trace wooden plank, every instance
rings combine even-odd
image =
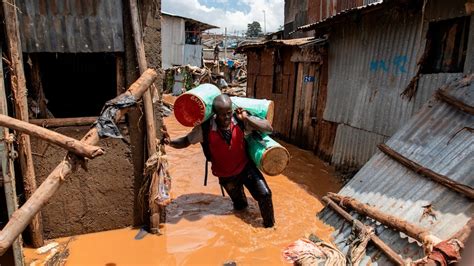
[[[332,158],[333,148],[338,124],[333,122],[322,120],[318,121],[318,135],[317,144],[315,150],[315,154],[320,158],[328,162],[330,162]]]
[[[51,198],[60,187],[65,180],[65,178],[76,171],[80,164],[84,163],[81,159],[74,155],[68,153],[65,157],[38,188],[32,196],[11,216],[10,220],[0,233],[0,256],[4,254],[7,250],[31,221],[35,215]],[[143,94],[153,83],[157,77],[155,70],[149,69],[133,84],[130,87],[124,94],[132,95],[135,99],[139,100]],[[80,141],[92,145],[96,145],[100,140],[97,127],[93,127]],[[128,112],[130,108],[125,109],[121,109],[115,113],[114,121],[117,122]]]
[[[9,153],[13,151],[13,145],[5,141],[0,141],[0,154],[1,170],[5,194],[8,216],[10,217],[18,208],[18,199],[16,191],[16,184],[13,160],[9,157]],[[19,236],[12,245],[15,265],[25,265],[23,253],[23,241],[21,236]],[[0,60],[0,114],[8,115],[5,87],[4,85],[2,60]],[[9,139],[9,129],[0,126],[0,139]],[[0,45],[0,54],[2,54],[1,47]]]
[[[327,58],[327,52],[325,52],[325,48],[320,48],[319,50],[321,54],[322,59],[322,63],[319,68],[319,85],[317,97],[316,113],[315,116],[317,120],[316,136],[314,140],[314,152],[321,158],[326,161],[330,161],[332,157],[332,150],[335,138],[336,133],[337,125],[331,122],[324,121],[324,111],[326,106],[327,98],[328,67]]]
[[[28,116],[27,93],[26,82],[24,74],[23,62],[20,37],[19,33],[16,4],[14,0],[5,0],[3,3],[7,40],[10,57],[10,63],[11,77],[13,100],[16,118],[24,121],[28,121]],[[27,200],[36,191],[36,181],[30,142],[30,137],[26,134],[19,134],[19,159],[24,182],[25,192]],[[43,246],[44,242],[43,240],[41,216],[39,212],[31,221],[30,227],[32,244],[35,248]]]
[[[293,114],[291,130],[291,137],[290,139],[292,143],[297,144],[298,138],[298,124],[301,105],[302,90],[303,72],[304,68],[303,67],[303,63],[299,63],[297,68],[295,92],[294,101]]]

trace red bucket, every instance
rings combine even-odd
[[[205,115],[206,107],[203,101],[198,97],[192,94],[184,94],[176,99],[174,106],[174,112],[175,116],[179,123],[185,126],[190,127],[196,126],[202,123],[205,119]]]
[[[183,94],[176,99],[174,106],[174,112],[175,116],[179,123],[185,126],[190,127],[196,126],[202,123],[212,116],[212,105],[214,98],[221,94],[220,90],[215,86],[211,84],[203,84]]]

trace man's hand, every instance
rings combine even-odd
[[[170,145],[171,141],[170,136],[167,131],[167,129],[165,125],[163,125],[162,129],[161,127],[162,138],[160,142],[166,145]]]
[[[235,110],[237,118],[242,121],[246,121],[248,117],[248,112],[242,108],[240,107]]]

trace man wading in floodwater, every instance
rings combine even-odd
[[[233,206],[235,210],[242,210],[248,207],[247,199],[244,192],[243,185],[247,188],[253,197],[258,203],[263,221],[264,227],[273,227],[274,223],[274,215],[271,191],[266,182],[262,174],[257,168],[254,163],[247,155],[246,146],[244,137],[246,132],[256,130],[267,133],[274,131],[268,121],[250,115],[244,110],[239,108],[233,112],[232,107],[232,102],[229,96],[223,94],[216,97],[213,102],[213,110],[215,115],[201,125],[194,128],[188,135],[174,140],[170,140],[169,136],[165,134],[165,143],[176,149],[186,148],[191,144],[201,143],[207,159],[212,162],[212,171],[214,175],[219,177],[219,182],[233,201]]]

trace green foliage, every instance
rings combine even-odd
[[[195,87],[192,72],[191,74],[187,68],[183,68],[184,84],[187,92]]]
[[[262,35],[262,31],[260,23],[256,21],[253,22],[249,24],[248,25],[246,36],[249,37],[258,37]]]

